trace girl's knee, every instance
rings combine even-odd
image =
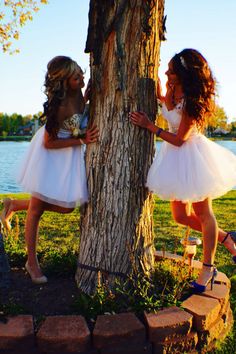
[[[197,216],[201,223],[205,223],[210,220],[213,219],[214,219],[214,215],[212,211],[208,209],[204,208],[206,209],[202,208],[204,209],[195,210],[195,215]]]
[[[45,208],[44,207],[44,202],[39,199],[35,197],[31,197],[29,204],[28,211],[27,213],[32,215],[33,216],[37,217],[41,217],[44,212]]]
[[[34,206],[32,208],[31,206],[28,210],[28,214],[29,214],[34,217],[36,218],[40,218],[43,215],[44,211],[42,208],[38,208]]]
[[[171,202],[171,206],[172,216],[174,220],[178,223],[183,225],[187,225],[188,221],[188,218],[186,210],[188,206],[188,204],[180,202],[174,201],[175,202]]]
[[[211,200],[207,199],[205,200],[197,203],[193,203],[193,207],[195,214],[201,222],[205,222],[210,219],[215,217],[212,209]]]
[[[173,218],[175,221],[176,222],[183,225],[186,225],[187,221],[186,216],[186,214],[180,213],[173,213],[172,216],[173,214]]]

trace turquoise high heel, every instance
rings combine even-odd
[[[211,283],[211,290],[213,290],[213,286],[218,272],[214,265],[210,264],[203,263],[203,266],[208,267],[213,267],[212,273],[211,276],[207,282],[206,285],[202,285],[194,281],[189,284],[194,288],[195,292],[200,293],[201,293],[205,292],[208,284]]]

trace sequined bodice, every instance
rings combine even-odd
[[[79,128],[82,116],[83,116],[83,114],[75,113],[75,114],[65,120],[64,121],[62,127],[62,129],[69,130],[71,131],[72,130],[76,128]]]
[[[58,138],[65,138],[72,137],[75,130],[78,131],[79,131],[81,122],[83,115],[84,114],[75,113],[75,114],[68,118],[64,120],[62,126],[59,130],[58,133]]]

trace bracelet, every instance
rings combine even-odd
[[[159,128],[156,133],[156,136],[159,137],[161,132],[164,130],[161,128]]]

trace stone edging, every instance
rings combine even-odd
[[[155,313],[144,313],[144,324],[132,313],[126,313],[111,315],[104,315],[98,316],[93,332],[89,330],[86,320],[81,316],[48,316],[42,323],[39,329],[35,334],[34,321],[32,315],[21,315],[13,317],[9,317],[7,323],[0,322],[0,354],[17,354],[21,353],[28,354],[50,353],[61,354],[69,353],[92,354],[133,354],[202,353],[214,347],[217,341],[223,340],[233,327],[233,317],[229,302],[230,282],[224,273],[219,272],[213,290],[208,289],[205,293],[198,295],[194,294],[182,303],[182,309],[175,307],[166,308]],[[167,258],[172,258],[176,255],[167,255]],[[200,267],[200,261],[193,266]]]

